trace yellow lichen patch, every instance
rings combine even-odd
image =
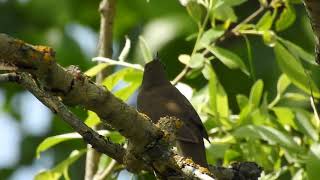
[[[15,39],[15,43],[20,46],[23,45],[27,44],[23,41],[18,39]]]
[[[200,172],[206,174],[210,174],[210,172],[207,168],[201,167],[198,168]]]
[[[35,49],[41,52],[42,54],[43,52],[43,60],[47,62],[49,62],[53,60],[54,60],[55,53],[53,49],[51,47],[43,46],[35,46]]]
[[[192,160],[192,159],[187,158],[186,157],[185,162],[190,165],[195,165],[195,164]]]
[[[177,129],[181,128],[183,124],[180,120],[176,120],[175,123],[175,125]]]

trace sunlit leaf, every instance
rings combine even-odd
[[[62,142],[64,142],[70,140],[77,139],[81,139],[82,137],[77,133],[69,133],[65,134],[48,137],[39,144],[36,151],[36,157],[38,158],[40,157],[40,153],[47,150],[48,149]],[[109,131],[103,130],[97,132],[102,135],[105,135],[109,133]]]
[[[239,94],[236,96],[237,102],[237,103],[239,107],[241,110],[247,105],[249,101],[248,97],[244,96],[246,95]]]
[[[285,107],[273,107],[272,109],[274,112],[276,116],[278,121],[282,124],[283,127],[287,126],[286,125],[294,128],[297,129],[297,127],[295,121],[295,115],[292,109]]]
[[[88,70],[84,73],[86,76],[93,77],[95,76],[109,65],[105,63],[100,63],[96,65]]]
[[[189,56],[191,55],[186,54],[182,54],[180,55],[179,55],[178,59],[182,64],[189,65],[191,57]]]
[[[141,85],[138,83],[131,83],[125,87],[121,88],[121,89],[116,91],[114,94],[114,95],[124,101],[127,101],[139,87]]]
[[[220,30],[215,28],[215,29],[212,28],[210,29],[203,34],[200,40],[200,44],[202,44],[206,46],[208,46],[213,42],[223,35],[224,31],[225,30]]]
[[[307,112],[300,110],[296,110],[296,121],[295,121],[297,125],[298,129],[306,135],[310,137],[313,141],[318,141],[319,137],[318,133],[314,126],[312,125],[311,120],[311,115],[308,115]]]
[[[279,79],[277,83],[277,93],[280,95],[284,93],[287,88],[291,83],[291,82],[288,77],[284,74],[282,74]]]
[[[276,30],[278,31],[282,31],[286,29],[292,25],[295,21],[296,17],[296,13],[293,7],[289,5],[287,5],[285,9],[282,12],[279,18],[276,22]]]
[[[210,66],[212,65],[208,64],[205,64],[205,65],[201,72],[202,72],[203,76],[208,80],[210,80],[211,67]]]
[[[203,54],[199,53],[196,53],[192,55],[190,61],[189,66],[192,68],[198,68],[203,66],[205,60],[205,56],[204,58]]]
[[[253,86],[252,86],[249,98],[249,102],[254,105],[257,106],[259,106],[261,99],[263,91],[263,82],[262,80],[258,80],[258,82],[257,80]]]
[[[229,117],[229,113],[228,98],[226,93],[224,89],[217,78],[216,74],[215,73],[212,68],[208,71],[210,71],[209,90],[209,96],[210,100],[209,104],[212,109],[214,113],[219,113],[215,115],[218,117],[228,118]]]
[[[109,90],[111,90],[121,81],[119,80],[123,80],[129,83],[130,83],[133,81],[137,83],[140,83],[142,78],[142,72],[138,71],[134,69],[128,68],[124,68],[110,75],[103,80],[102,85],[106,86]]]
[[[269,30],[271,28],[273,21],[273,17],[271,13],[271,11],[267,11],[260,19],[257,24],[257,26],[256,24],[258,30],[263,30],[261,31]]]
[[[89,127],[93,127],[99,123],[101,122],[100,119],[95,112],[88,110],[88,116],[85,121],[85,124],[89,126]]]
[[[210,46],[204,46],[212,53],[224,64],[231,69],[233,69],[240,68],[245,74],[249,75],[248,71],[243,61],[239,56],[232,52],[226,49],[215,46],[214,47]]]
[[[308,79],[308,78],[305,73],[303,67],[299,61],[291,54],[279,43],[277,43],[274,49],[277,61],[281,70],[286,74],[293,84],[305,91],[305,92],[310,93],[310,90],[309,81],[315,97],[320,97],[320,94],[318,88],[312,80],[313,79]]]

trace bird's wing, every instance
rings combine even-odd
[[[202,137],[209,141],[207,132],[198,114],[192,105],[184,95],[177,89],[173,86],[172,87],[176,90],[170,91],[173,92],[169,94],[168,93],[166,97],[170,99],[177,99],[176,103],[177,103],[180,108],[184,111],[183,113],[184,115],[182,116],[189,119],[186,119],[189,124],[188,127],[191,128],[196,128],[199,130]]]

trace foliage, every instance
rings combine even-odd
[[[262,179],[317,179],[318,169],[320,169],[320,145],[319,141],[320,123],[316,108],[317,100],[320,96],[319,87],[319,71],[315,68],[314,57],[310,51],[312,42],[306,40],[306,35],[296,36],[304,28],[305,20],[299,16],[306,16],[300,1],[292,0],[261,0],[253,2],[246,0],[180,0],[180,5],[175,10],[176,14],[165,14],[169,16],[162,19],[165,7],[173,8],[176,4],[171,6],[165,5],[155,1],[146,2],[142,1],[130,2],[127,6],[120,0],[118,14],[115,20],[115,42],[124,39],[126,31],[139,29],[132,24],[137,24],[139,18],[148,17],[150,22],[144,26],[144,30],[133,36],[128,36],[132,43],[127,39],[122,52],[117,59],[131,63],[133,59],[141,63],[149,61],[154,53],[159,50],[162,61],[166,64],[169,77],[173,79],[185,65],[190,68],[182,81],[194,89],[191,101],[205,124],[211,139],[211,144],[206,143],[207,153],[207,158],[210,164],[220,164],[227,165],[234,161],[254,161],[264,168]],[[139,69],[126,67],[117,70],[105,79],[102,84],[112,91],[116,96],[125,101],[132,102],[131,98],[141,83],[142,73]],[[38,174],[37,178],[51,176],[54,180],[63,175],[68,178],[68,167],[85,152],[81,150],[76,156],[72,155],[50,170]],[[57,144],[74,138],[74,134],[63,134],[63,135],[48,137],[38,147],[37,154]],[[85,73],[92,78],[101,70],[114,64],[101,64],[95,66]],[[88,112],[86,123],[92,127],[100,121],[93,112]],[[107,136],[112,137],[115,142],[125,142],[118,133],[108,131]],[[104,167],[110,164],[110,159],[99,164]],[[158,36],[167,37],[173,37],[165,41],[160,41]],[[151,177],[146,174],[135,175],[142,178]],[[114,173],[115,177],[120,172],[118,168]],[[135,7],[140,7],[139,12],[134,12]],[[146,6],[154,7],[152,12]],[[309,25],[306,32],[311,33]],[[155,4],[163,8],[156,8]],[[123,20],[119,16],[126,16]],[[158,35],[162,32],[168,33]],[[193,29],[196,25],[197,30]]]

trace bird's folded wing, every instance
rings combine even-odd
[[[188,125],[183,125],[178,131],[177,136],[176,134],[176,139],[182,141],[190,142],[193,143],[197,143],[201,142],[202,136],[196,131],[199,131],[195,129],[187,126]]]

